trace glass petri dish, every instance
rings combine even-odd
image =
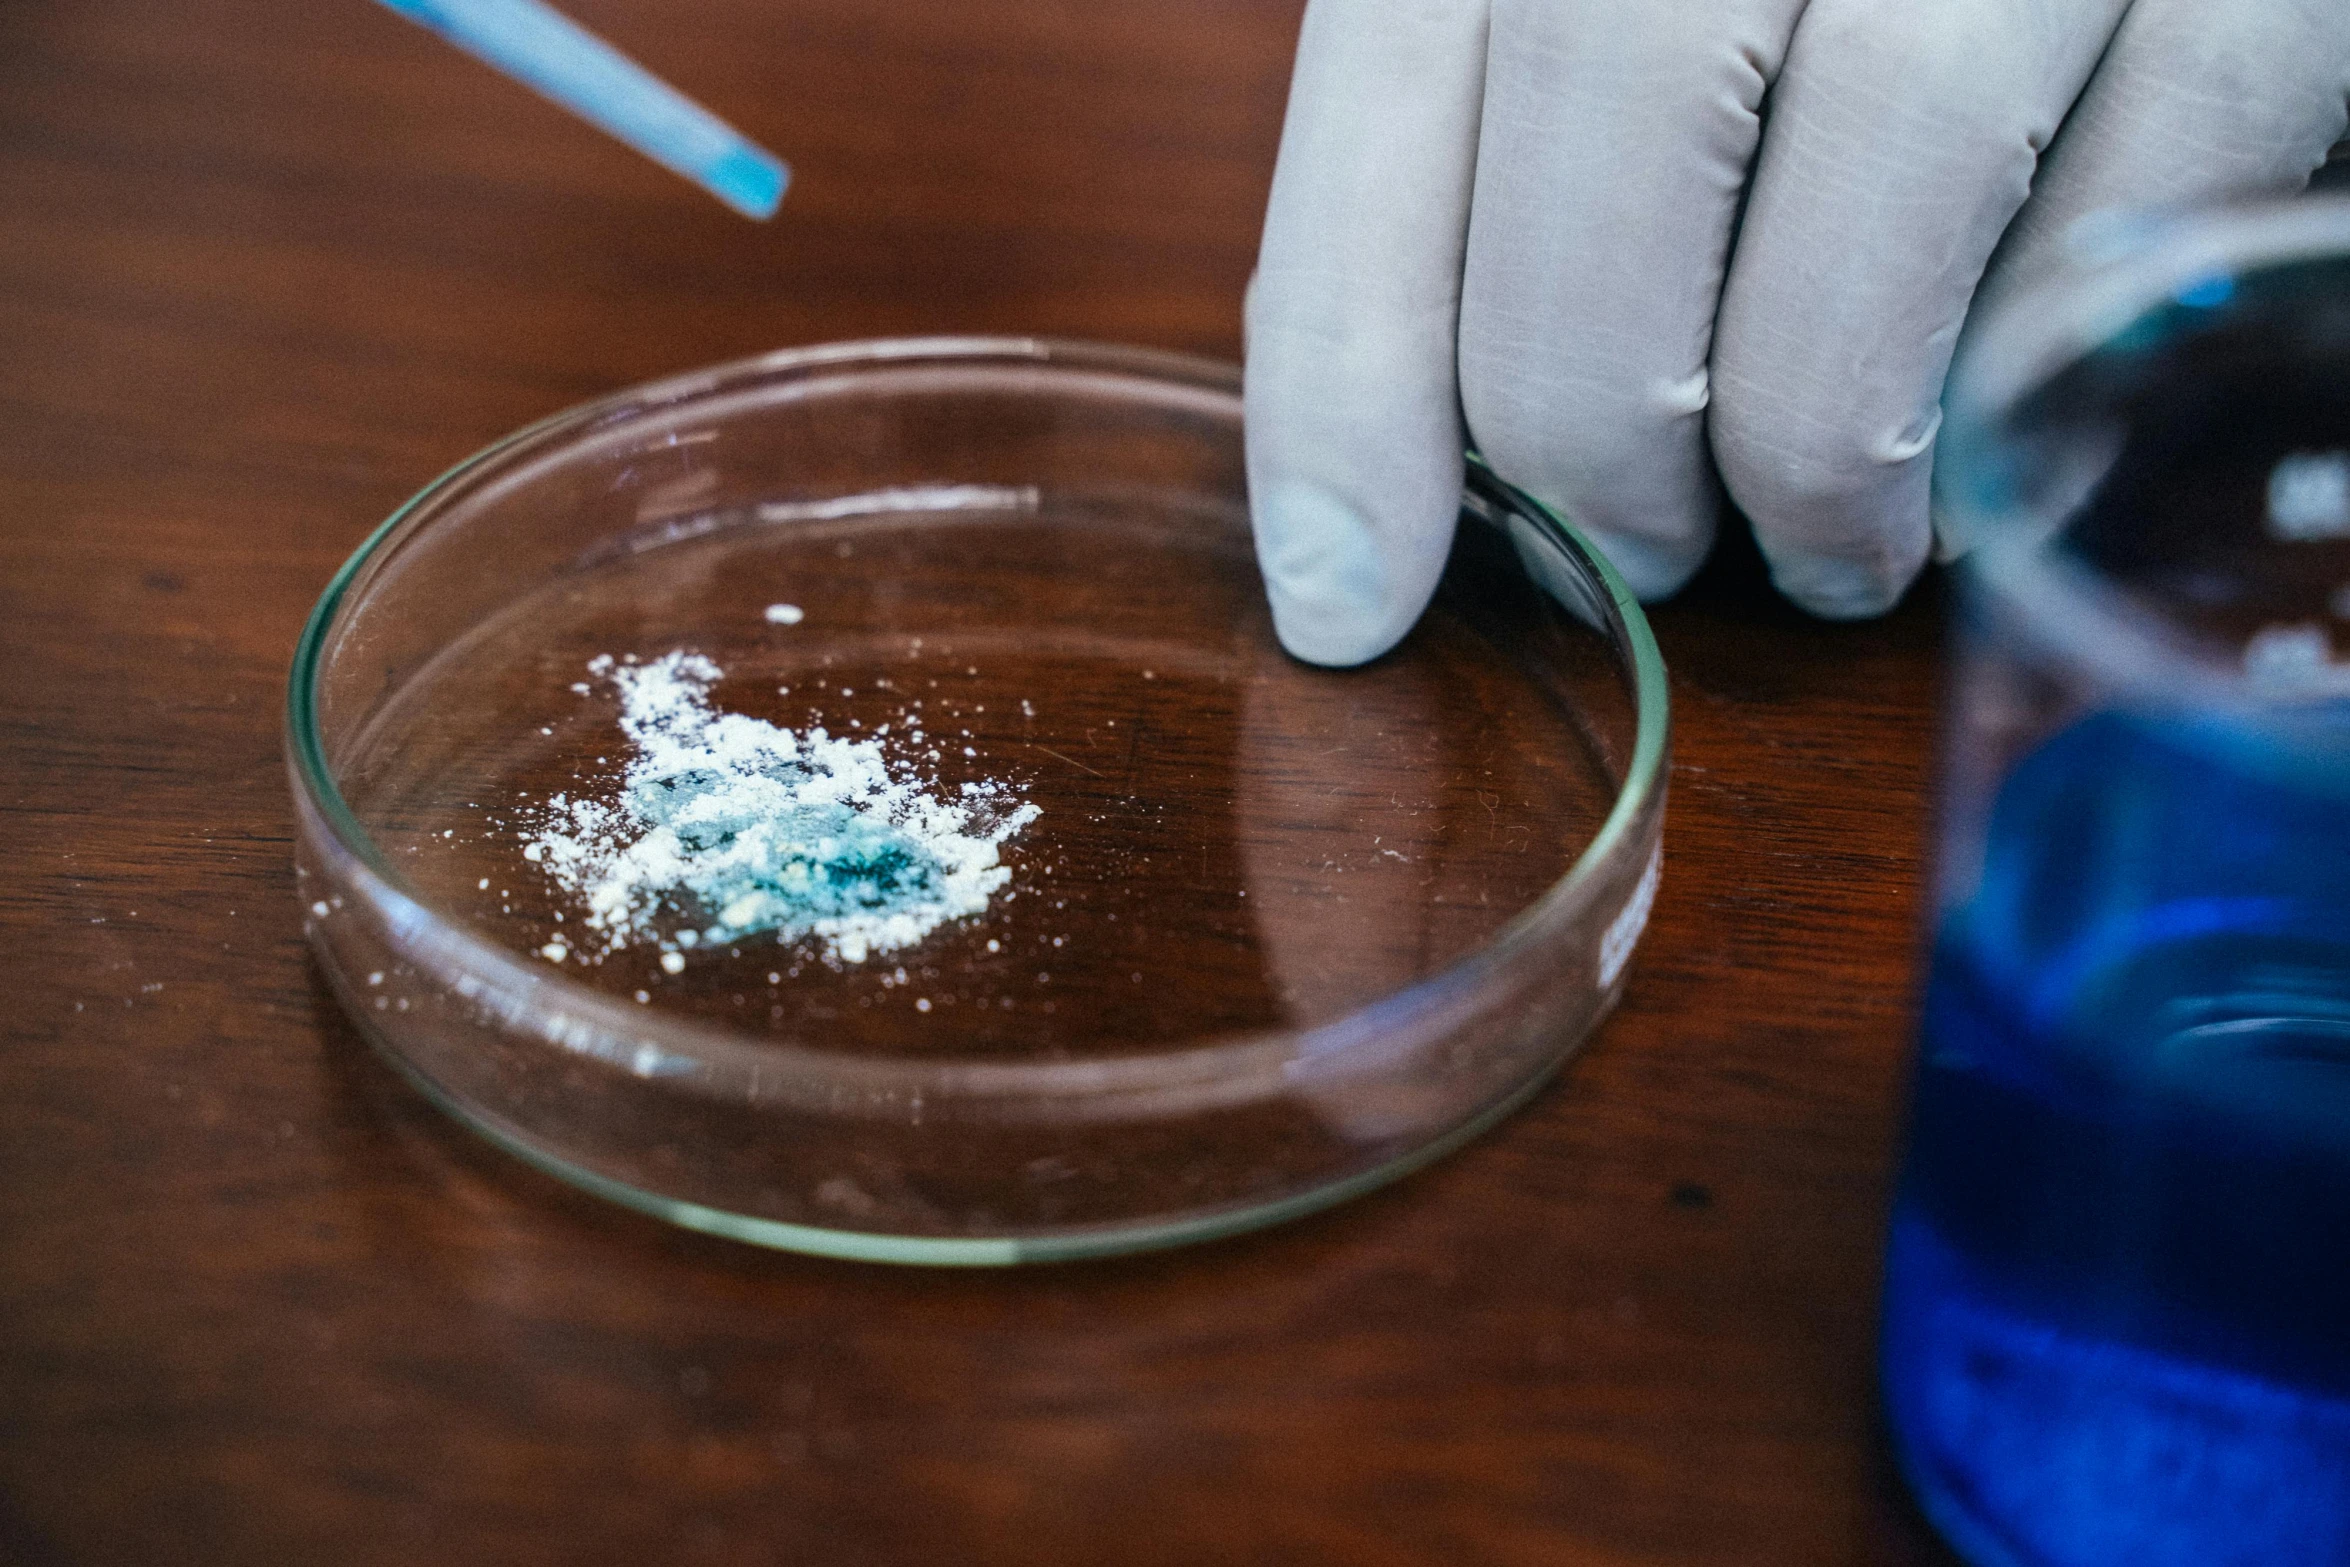
[[[1554,515],[1472,464],[1454,551],[1432,608],[1401,648],[1361,670],[1321,670],[1282,654],[1261,601],[1244,497],[1239,370],[1186,356],[1048,340],[879,341],[790,351],[639,387],[545,421],[460,464],[397,512],[335,577],[302,635],[290,681],[287,739],[308,937],[334,990],[376,1048],[443,1109],[525,1160],[589,1190],[691,1228],[804,1252],[899,1262],[1002,1265],[1207,1239],[1307,1212],[1406,1173],[1491,1126],[1565,1063],[1618,996],[1657,882],[1668,734],[1664,671],[1644,618],[1620,579]],[[973,841],[953,897],[899,927],[791,908],[761,922],[727,889],[657,875],[752,828],[652,844],[667,791],[714,777],[697,745],[752,735],[766,777],[808,783],[823,745]],[[804,851],[820,882],[895,908],[872,854],[845,871],[835,835]]]

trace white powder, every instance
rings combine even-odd
[[[643,665],[598,657],[588,671],[616,687],[622,700],[620,727],[633,746],[618,803],[554,796],[522,852],[585,906],[587,929],[569,954],[593,961],[618,948],[648,942],[660,948],[664,970],[681,972],[686,952],[770,931],[782,942],[813,940],[830,962],[853,964],[918,942],[946,920],[979,914],[1011,877],[998,848],[1040,814],[1002,785],[966,784],[959,799],[940,799],[904,766],[893,766],[879,740],[835,738],[819,727],[803,733],[711,707],[707,693],[722,673],[709,658],[679,651]]]

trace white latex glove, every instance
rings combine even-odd
[[[2046,264],[2057,237],[2083,213],[2300,187],[2343,133],[2350,96],[2350,0],[1310,0],[1248,316],[1247,432],[1259,551],[1283,642],[1316,663],[1359,663],[1400,640],[1433,591],[1457,516],[1464,442],[1587,531],[1645,598],[1671,594],[1700,565],[1713,539],[1719,480],[1752,522],[1779,589],[1818,615],[1859,618],[1888,609],[1927,558],[1927,478],[1943,377],[1972,299]]]

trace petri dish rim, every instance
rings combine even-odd
[[[1276,1088],[1291,1065],[1418,1033],[1478,989],[1481,981],[1565,929],[1594,894],[1593,884],[1662,803],[1670,705],[1664,663],[1645,615],[1623,578],[1560,514],[1502,480],[1474,452],[1468,455],[1463,498],[1527,521],[1597,584],[1608,637],[1625,654],[1635,729],[1625,774],[1606,817],[1567,871],[1477,949],[1427,977],[1310,1029],[1241,1032],[1139,1057],[1072,1063],[969,1059],[950,1064],[867,1059],[646,1013],[557,973],[546,973],[434,909],[393,870],[336,786],[318,719],[317,686],[339,618],[376,567],[433,519],[439,502],[505,464],[528,461],[617,421],[776,377],[937,362],[1046,368],[1175,386],[1240,402],[1240,369],[1212,359],[1158,350],[1029,337],[934,337],[863,341],[781,350],[626,388],[536,421],[458,462],[403,503],[342,563],[311,612],[294,649],[285,710],[286,753],[297,799],[334,858],[420,971],[461,989],[511,1027],[564,1050],[581,1050],[583,1025],[632,1050],[649,1035],[700,1066],[798,1070],[831,1086],[884,1097],[907,1092],[972,1100],[1057,1099],[1130,1108],[1133,1099],[1213,1079],[1243,1097],[1254,1083]],[[1069,1257],[1168,1245],[1261,1226],[1332,1204],[1441,1158],[1507,1115],[1548,1080],[1547,1071],[1471,1120],[1389,1163],[1268,1204],[1101,1232],[995,1238],[909,1236],[828,1229],[738,1214],[641,1190],[565,1160],[446,1092],[388,1049],[401,1074],[455,1118],[556,1177],[683,1227],[803,1252],[870,1260],[984,1264]],[[724,1091],[690,1072],[667,1081],[678,1090]]]

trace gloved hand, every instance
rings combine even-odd
[[[1860,618],[1890,607],[1928,555],[1927,479],[1942,381],[1970,303],[2045,265],[2060,233],[2085,212],[2299,187],[2343,132],[2350,95],[2350,0],[1310,0],[1251,301],[1246,384],[1249,471],[1261,558],[1281,639],[1301,658],[1340,665],[1372,658],[1403,636],[1433,591],[1457,513],[1464,442],[1587,531],[1644,598],[1671,594],[1700,564],[1713,538],[1719,481],[1752,522],[1779,589],[1818,615]]]

